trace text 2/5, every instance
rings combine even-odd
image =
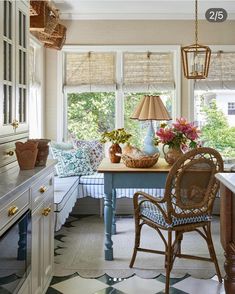
[[[221,8],[211,8],[207,10],[205,15],[206,19],[210,22],[224,22],[227,18],[227,11],[225,9]]]

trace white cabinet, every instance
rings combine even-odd
[[[31,274],[32,280],[32,294],[40,294],[45,293],[50,282],[52,275],[53,271],[54,251],[54,215],[53,210],[54,200],[53,193],[54,195],[53,186],[53,174],[49,174],[49,175],[39,181],[31,188],[32,202],[33,211],[32,214],[32,270]]]
[[[4,0],[0,2],[0,65],[1,63],[0,72],[0,138],[21,133],[24,133],[28,131],[28,68],[28,57],[29,23],[29,1],[24,1]]]

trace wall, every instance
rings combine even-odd
[[[194,43],[194,21],[156,21],[152,20],[130,21],[77,21],[63,21],[67,28],[67,37],[66,44],[87,45],[159,45],[188,45]],[[58,91],[57,84],[57,50],[46,49],[46,64],[47,68],[46,75],[46,137],[56,139],[57,103],[57,95]],[[199,40],[201,44],[222,45],[235,45],[235,39],[234,35],[235,29],[235,21],[227,21],[223,23],[210,23],[206,21],[199,21]],[[182,86],[181,90],[182,106],[182,115],[188,117],[189,100],[188,85],[188,81],[182,76]]]

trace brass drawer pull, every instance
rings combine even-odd
[[[8,211],[8,216],[12,216],[16,214],[18,212],[19,208],[15,206],[13,206],[9,208]]]
[[[10,150],[11,151],[6,152],[6,155],[13,156],[14,155],[14,151]]]
[[[49,206],[48,208],[44,208],[44,211],[43,209],[42,215],[47,216],[48,216],[51,211],[51,209]]]
[[[45,193],[47,191],[47,187],[45,186],[41,186],[39,190],[40,193]]]

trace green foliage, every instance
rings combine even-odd
[[[116,144],[124,143],[128,142],[128,141],[132,135],[130,133],[126,132],[124,128],[120,128],[120,129],[113,130],[109,132],[104,132],[101,137],[101,143],[105,143],[110,141],[113,144],[118,143]]]
[[[73,93],[68,95],[68,105],[67,109],[68,121],[68,131],[75,134],[77,138],[86,140],[90,140],[99,139],[101,133],[114,129],[115,125],[115,93]]]
[[[102,133],[108,132],[115,129],[115,93],[73,93],[68,95],[67,115],[68,119],[68,130],[70,133],[74,133],[77,138],[85,140],[89,140],[100,139]],[[130,139],[130,143],[135,146],[141,148],[143,147],[143,140],[146,134],[148,125],[149,122],[141,122],[137,120],[130,119],[133,112],[143,95],[148,94],[155,95],[159,94],[161,97],[161,93],[125,93],[124,108],[124,126],[126,131],[133,135]],[[171,95],[167,92],[163,94],[168,97],[165,102],[168,110],[171,114],[172,101],[171,103]]]
[[[225,157],[235,157],[235,127],[229,127],[227,119],[225,115],[217,106],[214,99],[210,104],[210,105],[203,108],[204,113],[206,118],[206,122],[202,129],[202,139],[206,143],[203,145],[209,146],[218,150]]]

